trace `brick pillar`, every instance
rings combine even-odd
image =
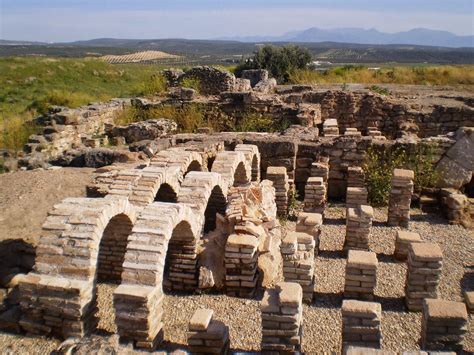
[[[350,345],[354,345],[375,348],[380,348],[381,344],[381,329],[380,327],[382,314],[381,303],[368,302],[353,300],[344,300],[342,304],[342,333],[343,347]]]
[[[307,233],[293,232],[288,232],[281,244],[280,248],[283,260],[283,275],[286,282],[293,282],[301,285],[303,292],[303,300],[306,302],[311,303],[313,298],[314,288],[314,252],[315,242],[313,236]]]
[[[394,255],[395,259],[402,261],[407,259],[409,246],[410,243],[422,242],[420,235],[418,233],[403,231],[397,231],[397,234],[395,244],[395,248]]]
[[[347,257],[344,296],[347,298],[354,298],[369,301],[374,301],[374,292],[376,285],[376,275],[378,263],[377,257],[375,253],[371,252],[354,250],[350,250]]]
[[[425,299],[423,302],[422,325],[421,341],[422,349],[429,350],[449,350],[462,351],[462,342],[468,328],[467,322],[468,318],[466,307],[463,302],[455,302],[438,299]]]
[[[230,341],[229,340],[229,328],[224,323],[212,319],[213,315],[213,311],[209,309],[198,309],[193,315],[189,323],[187,335],[188,346],[191,353],[214,354],[228,354]]]
[[[339,132],[338,123],[336,119],[326,119],[323,124],[323,136],[328,137],[330,137],[339,136]]]
[[[252,297],[256,289],[258,277],[257,263],[258,259],[258,250],[259,240],[255,236],[242,234],[231,234],[228,239],[225,248],[225,255],[224,260],[226,272],[225,281],[226,291],[227,295],[242,297]]]
[[[373,207],[366,205],[362,205],[355,208],[351,208],[347,209],[346,226],[346,236],[344,246],[344,250],[346,251],[350,249],[365,250],[369,250],[369,239],[373,216]]]
[[[410,207],[414,184],[413,182],[414,178],[414,172],[410,170],[394,169],[389,201],[388,216],[388,226],[399,226],[408,229],[410,217]]]
[[[348,167],[347,171],[348,175],[347,180],[347,186],[350,187],[365,187],[365,174],[362,168],[357,166],[351,166],[353,167]]]
[[[287,171],[285,167],[267,167],[267,179],[273,182],[273,185],[275,189],[276,202],[277,206],[277,211],[278,215],[282,217],[286,217],[288,212],[288,196],[290,187],[289,184]]]
[[[328,161],[318,161],[320,162],[316,162],[312,163],[311,168],[311,177],[319,177],[323,178],[324,183],[327,188],[327,183],[329,175],[329,166]]]
[[[347,188],[346,197],[346,208],[352,208],[356,207],[360,205],[367,205],[368,197],[368,192],[366,188],[364,187],[349,187]]]
[[[263,353],[294,353],[301,350],[303,321],[302,314],[302,290],[301,286],[295,283],[282,282],[277,284],[274,289],[267,289],[261,302],[262,322],[262,342],[261,347]]]
[[[309,212],[318,213],[324,215],[324,211],[326,206],[326,199],[327,193],[325,184],[322,177],[310,177],[307,181],[305,188],[304,211]]]
[[[423,298],[437,298],[438,294],[438,286],[442,269],[442,261],[443,257],[441,249],[437,243],[413,243],[409,244],[408,253],[408,268],[405,289],[405,299],[407,307],[410,311],[422,311]]]

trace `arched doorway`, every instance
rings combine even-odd
[[[155,201],[157,202],[161,202],[176,203],[177,201],[177,194],[173,188],[167,183],[162,183],[155,197]]]
[[[187,221],[182,221],[174,227],[168,246],[165,262],[163,280],[163,288],[167,291],[194,291],[197,287],[197,258],[196,241],[190,225]]]
[[[205,218],[204,227],[204,232],[206,233],[211,231],[216,228],[216,213],[223,215],[225,215],[225,211],[227,202],[225,197],[220,186],[216,185],[212,191],[205,210],[204,214]]]
[[[247,184],[249,182],[246,168],[244,162],[240,162],[237,167],[234,174],[234,185],[232,186],[239,186]]]

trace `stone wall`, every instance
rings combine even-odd
[[[234,89],[236,79],[234,75],[227,71],[211,67],[205,66],[201,66],[199,67],[195,67],[186,72],[179,78],[179,82],[188,79],[195,79],[199,81],[200,87],[200,93],[204,95],[218,95],[223,92],[230,91]]]

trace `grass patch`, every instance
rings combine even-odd
[[[191,77],[187,77],[180,81],[180,86],[184,88],[187,88],[194,89],[198,94],[201,90],[201,83],[199,79],[197,78]]]
[[[463,85],[470,86],[474,85],[474,66],[470,65],[450,66],[420,66],[416,67],[404,66],[399,66],[383,68],[379,70],[369,70],[369,68],[362,66],[347,66],[328,69],[327,71],[315,71],[307,69],[301,70],[297,70],[291,73],[289,81],[294,84],[326,84],[341,83],[386,84],[438,85],[449,85],[456,86]]]

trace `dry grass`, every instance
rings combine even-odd
[[[463,66],[437,66],[415,67],[402,66],[382,68],[379,70],[370,70],[369,68],[361,66],[348,66],[329,69],[327,71],[297,70],[290,75],[290,82],[294,84],[320,84],[343,83],[384,84],[404,84],[419,85],[474,86],[474,66],[468,65]]]

